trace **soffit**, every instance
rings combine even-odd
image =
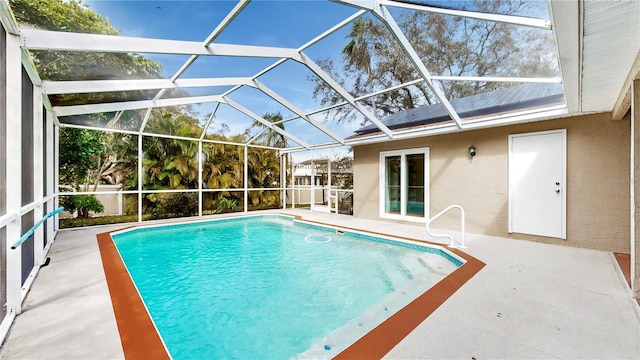
[[[581,112],[611,112],[620,93],[626,91],[623,87],[640,49],[640,1],[583,1],[583,33],[582,40],[583,44],[581,94]]]

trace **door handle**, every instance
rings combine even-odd
[[[557,193],[560,193],[560,189],[555,189],[556,194]]]

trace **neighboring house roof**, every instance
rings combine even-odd
[[[450,102],[462,119],[486,115],[504,113],[521,110],[565,104],[562,84],[552,83],[528,83],[520,85],[462,98],[452,99]],[[426,125],[451,120],[449,115],[441,104],[437,103],[416,108],[405,110],[388,116],[380,121],[392,130]],[[381,131],[375,125],[370,124],[355,131],[354,137]]]
[[[322,164],[326,164],[328,163],[328,159],[324,158],[321,158],[317,159],[309,159],[301,162],[296,165],[311,165],[312,163],[317,165]]]
[[[316,175],[324,174],[325,167],[327,166],[329,160],[325,158],[320,158],[318,159],[309,159],[296,164],[295,163],[296,169],[294,175],[297,176],[308,176],[311,174],[305,172],[306,169],[299,168],[302,166],[311,166],[312,162],[317,171]],[[332,174],[339,175],[343,174],[345,175],[353,173],[352,168],[343,168],[334,162],[332,164]]]

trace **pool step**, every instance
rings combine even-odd
[[[437,273],[446,275],[452,272],[457,269],[456,265],[452,263],[444,257],[440,255],[432,253],[424,253],[419,255],[419,260],[427,267],[428,267],[433,271]]]

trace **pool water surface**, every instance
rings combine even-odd
[[[256,358],[331,357],[354,341],[439,281],[463,263],[458,258],[441,249],[307,224],[284,216],[262,216],[247,217],[177,225],[143,228],[112,234],[112,238],[169,353],[174,359],[211,358]]]

